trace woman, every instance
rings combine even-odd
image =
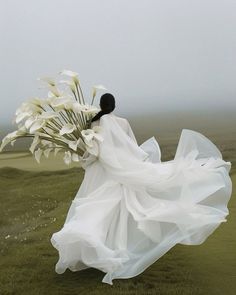
[[[231,167],[231,162],[225,162],[218,148],[202,134],[192,130],[183,129],[178,144],[174,160],[161,162],[161,152],[155,137],[151,137],[139,146],[127,119],[118,116],[114,113],[115,105],[115,99],[111,94],[107,93],[100,98],[100,105],[101,111],[92,119],[92,126],[99,125],[102,131],[103,141],[98,143],[99,147],[99,156],[89,155],[84,159],[83,166],[85,170],[84,179],[71,205],[62,229],[51,236],[51,243],[59,251],[59,258],[55,269],[58,274],[63,273],[67,268],[74,272],[91,267],[99,269],[106,273],[102,282],[113,285],[112,279],[130,278],[138,275],[157,260],[176,244],[195,245],[203,243],[212,232],[223,222],[227,221],[226,217],[229,213],[227,205],[232,192],[232,184],[229,174]]]

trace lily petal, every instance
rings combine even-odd
[[[78,162],[79,160],[79,155],[75,153],[72,153],[72,161]]]
[[[71,152],[70,151],[66,151],[64,156],[63,159],[66,165],[69,165],[71,162]]]
[[[48,158],[50,153],[52,150],[52,148],[49,148],[43,151],[43,152],[46,158],[47,157]]]
[[[46,124],[46,121],[43,119],[39,119],[35,121],[31,126],[29,131],[31,134],[40,129]]]
[[[43,152],[43,150],[39,148],[34,152],[34,153],[36,161],[39,163],[40,163],[40,159]]]
[[[63,70],[59,72],[59,74],[64,75],[71,76],[69,77],[74,77],[78,76],[78,73],[74,72],[70,70]]]
[[[60,133],[60,135],[68,134],[72,133],[75,129],[76,128],[75,125],[71,124],[72,123],[68,123],[66,124],[62,127],[62,128],[59,133]]]
[[[31,152],[33,154],[36,147],[40,142],[39,137],[37,134],[34,138],[32,143],[29,149]]]

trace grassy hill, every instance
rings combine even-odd
[[[30,172],[14,168],[0,168],[1,201],[0,214],[0,239],[1,249],[0,272],[0,286],[1,294],[72,294],[188,294],[192,294],[233,295],[236,291],[235,279],[236,261],[236,238],[235,234],[236,220],[236,198],[235,191],[229,205],[230,214],[227,222],[222,224],[203,244],[196,246],[177,245],[142,273],[134,278],[125,280],[114,280],[112,287],[106,284],[101,283],[104,273],[96,269],[91,268],[78,272],[72,272],[68,270],[62,275],[55,273],[54,268],[58,258],[58,253],[49,242],[52,233],[58,231],[62,226],[71,202],[76,194],[83,177],[82,169],[74,168],[57,171]],[[232,174],[232,179],[235,184],[236,174]]]
[[[50,236],[63,226],[69,207],[77,192],[84,176],[84,170],[77,167],[66,166],[61,160],[61,155],[42,160],[42,165],[38,165],[29,152],[17,153],[6,152],[0,155],[0,250],[1,254],[0,267],[0,295],[20,294],[34,295],[41,294],[53,295],[62,294],[136,294],[207,295],[236,295],[236,237],[235,233],[236,225],[236,195],[235,191],[236,175],[236,139],[233,133],[224,132],[223,135],[211,135],[210,138],[218,145],[222,152],[225,160],[230,160],[234,164],[230,173],[233,183],[233,194],[229,203],[230,214],[227,218],[227,222],[222,224],[203,244],[195,246],[177,245],[148,268],[142,274],[130,279],[113,280],[113,286],[101,283],[104,273],[96,269],[92,268],[77,272],[67,271],[59,276],[54,269],[59,255],[50,243]],[[175,152],[177,142],[176,137],[161,141],[163,160],[168,160],[172,158]]]

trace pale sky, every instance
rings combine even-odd
[[[95,84],[103,84],[116,98],[116,114],[153,113],[163,111],[194,108],[199,109],[223,108],[236,109],[236,0],[222,0],[115,0],[42,0],[38,1],[26,0],[0,0],[0,25],[1,41],[0,64],[0,97],[1,101],[0,118],[0,125],[10,122],[16,109],[24,100],[36,96],[44,97],[47,93],[37,88],[43,85],[36,78],[44,76],[55,76],[62,68],[78,72],[85,94],[90,102],[91,87]],[[100,96],[96,96],[95,103],[98,107]]]

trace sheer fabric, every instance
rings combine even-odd
[[[91,267],[96,268],[104,272],[103,283],[113,284],[112,279],[118,279],[131,278],[139,274],[156,261],[177,243],[187,245],[197,245],[203,243],[226,218],[229,213],[227,206],[232,192],[232,183],[229,174],[231,167],[231,162],[224,161],[217,146],[201,133],[187,129],[182,130],[174,159],[170,161],[162,162],[160,147],[154,136],[148,139],[139,146],[128,120],[119,117],[112,113],[101,116],[100,121],[95,121],[93,125],[101,125],[103,141],[98,143],[99,147],[99,156],[88,155],[83,164],[85,171],[84,179],[70,207],[63,227],[51,236],[51,243],[58,250],[59,258],[54,270],[61,275],[67,268],[74,272]]]

